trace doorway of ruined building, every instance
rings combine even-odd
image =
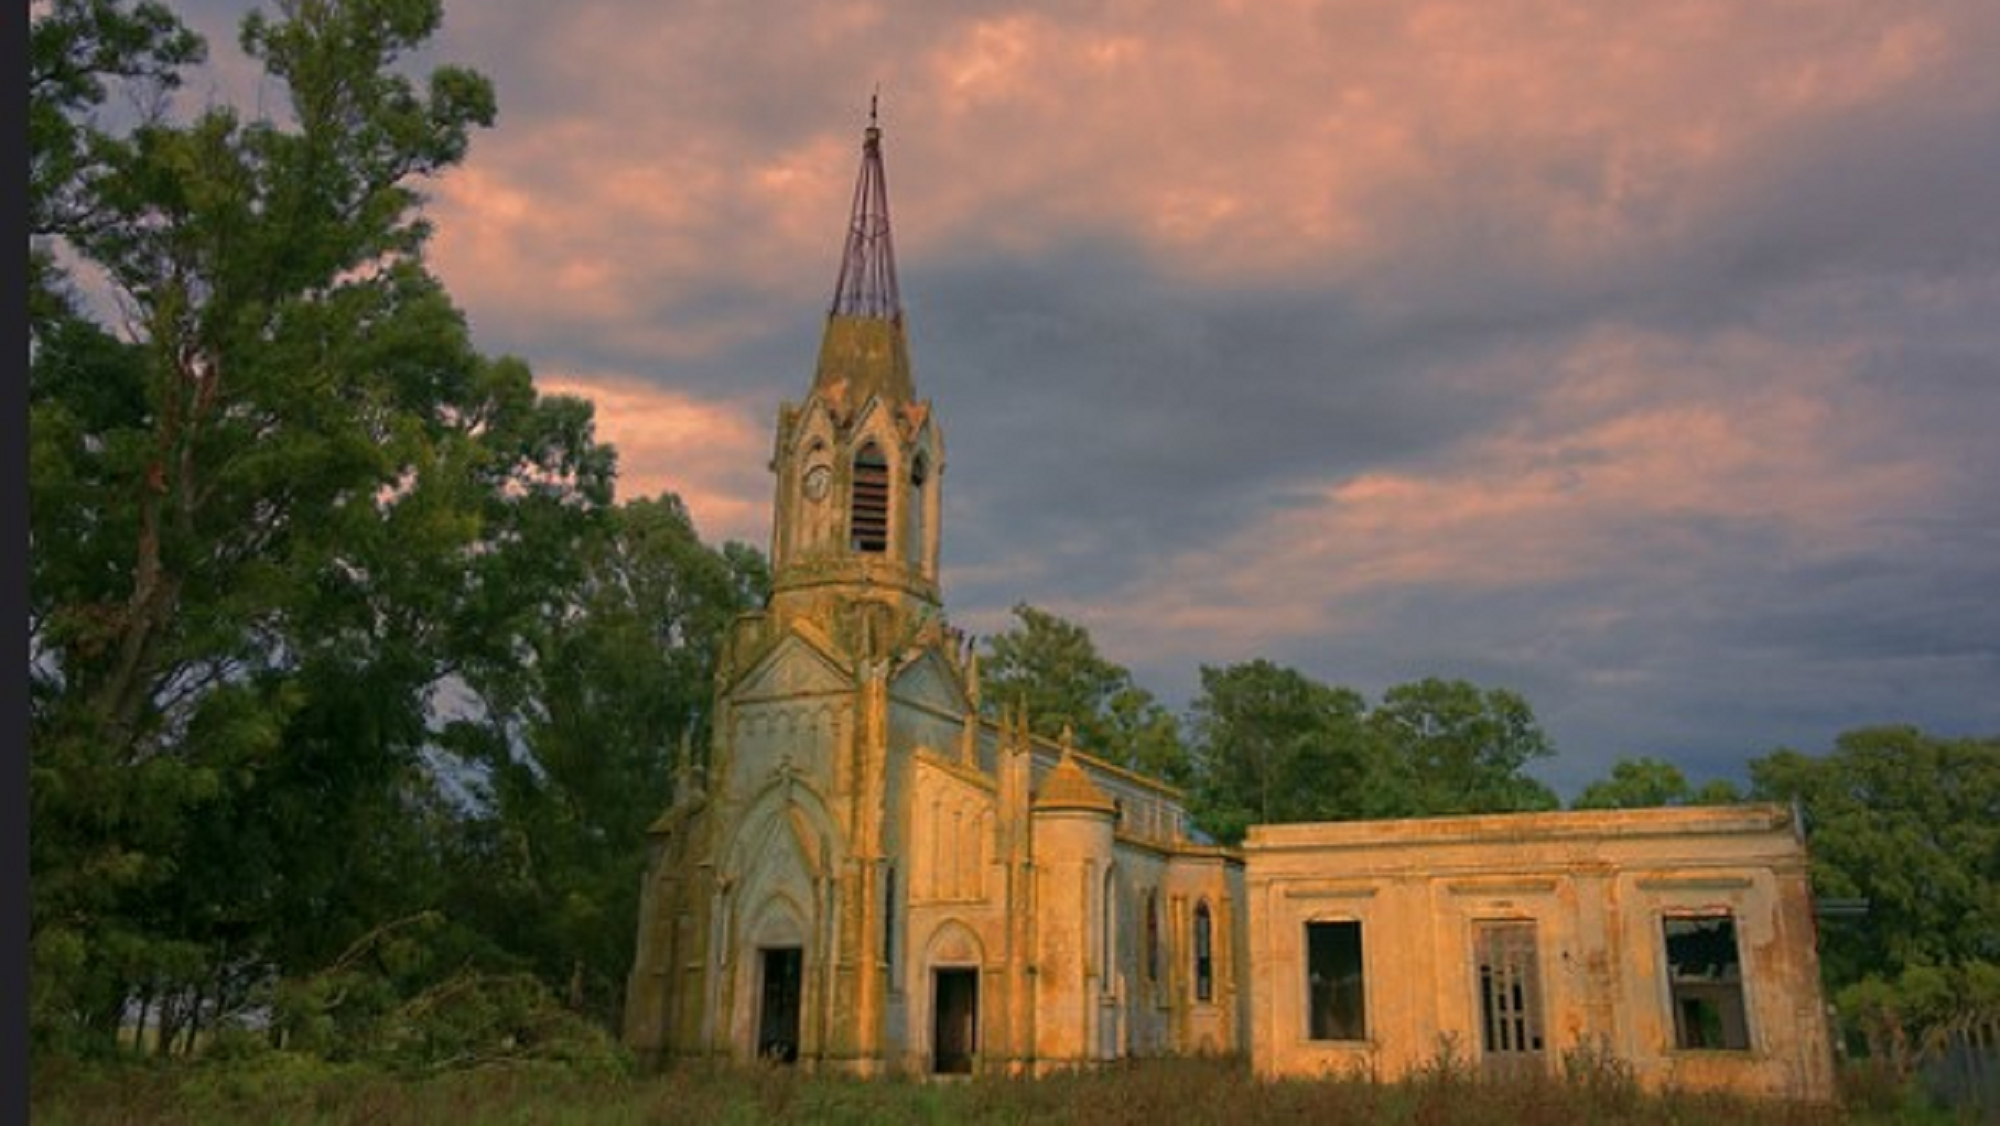
[[[757,1053],[761,1060],[789,1064],[797,1062],[800,1036],[803,957],[803,950],[798,947],[764,948],[761,952],[761,1000],[758,1026]]]
[[[971,1074],[977,1049],[978,993],[978,970],[969,968],[941,968],[934,971],[933,1014],[933,1071],[938,1074]]]
[[[1501,1075],[1546,1069],[1545,1044],[1536,924],[1530,920],[1485,921],[1475,924],[1475,950],[1482,1029],[1482,1066],[1488,1073]]]

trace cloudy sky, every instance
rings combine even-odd
[[[1023,599],[1085,624],[1107,654],[1176,707],[1195,692],[1199,666],[1265,657],[1367,692],[1434,673],[1522,691],[1561,751],[1538,772],[1567,794],[1627,753],[1670,757],[1696,778],[1737,775],[1746,759],[1784,744],[1814,751],[1864,722],[1913,722],[1945,734],[2000,733],[2000,4],[1985,0],[1658,0],[1242,0],[1238,3],[780,0],[456,2],[434,53],[492,76],[502,111],[464,166],[434,186],[435,262],[487,350],[527,357],[545,389],[588,394],[623,460],[622,495],[679,492],[707,537],[765,542],[771,486],[765,466],[777,404],[804,392],[837,263],[869,92],[880,87],[891,208],[918,383],[947,428],[946,597],[957,622],[987,634]],[[244,3],[216,0],[187,9],[225,56]]]

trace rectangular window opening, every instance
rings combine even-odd
[[[1307,965],[1309,1003],[1308,1038],[1320,1041],[1364,1040],[1367,1036],[1361,926],[1358,921],[1312,922],[1306,923]]]
[[[1677,1048],[1696,1050],[1746,1050],[1750,1048],[1739,948],[1733,917],[1728,915],[1667,917],[1664,921],[1664,936]]]

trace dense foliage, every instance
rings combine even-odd
[[[30,625],[33,1029],[40,1043],[92,1048],[126,1033],[173,1052],[228,1014],[253,1014],[338,1055],[442,987],[487,1000],[501,1024],[535,1008],[522,983],[541,982],[608,1021],[628,959],[645,821],[666,803],[670,756],[699,723],[716,631],[763,583],[754,551],[704,548],[675,500],[611,506],[614,451],[595,440],[588,402],[539,395],[524,363],[476,353],[461,315],[425,264],[419,183],[457,163],[496,107],[483,77],[450,65],[413,80],[409,62],[440,23],[438,0],[297,0],[245,19],[240,43],[283,97],[272,117],[247,118],[225,104],[177,115],[172,91],[206,47],[158,3],[55,0],[30,12]]]
[[[1679,768],[1670,763],[1648,755],[1618,760],[1607,778],[1592,782],[1582,790],[1572,804],[1575,809],[1616,809],[1702,805],[1727,805],[1743,800],[1738,787],[1726,779],[1713,779],[1697,787],[1692,785]]]
[[[1065,738],[1110,762],[1176,782],[1185,780],[1188,764],[1175,717],[1146,690],[1137,686],[1128,670],[1102,657],[1086,628],[1023,602],[1013,608],[1016,625],[985,640],[984,698],[989,709],[1020,707],[1026,710],[1032,732],[1049,739]]]
[[[1102,656],[1086,627],[1026,604],[1015,606],[1016,625],[986,640],[986,699],[991,707],[1025,706],[1034,732],[1055,739],[1067,732],[1085,751],[1188,787],[1196,819],[1205,831],[1224,843],[1237,843],[1251,823],[1554,809],[1555,794],[1524,772],[1529,764],[1554,752],[1525,699],[1512,692],[1433,678],[1393,687],[1373,707],[1354,689],[1327,685],[1266,660],[1201,669],[1201,688],[1184,727],[1119,665]]]
[[[1823,756],[1782,749],[1750,762],[1753,797],[1798,804],[1808,832],[1816,893],[1858,909],[1823,921],[1819,937],[1823,971],[1837,1004],[1874,1053],[1898,1054],[1924,1031],[1969,1011],[2000,1012],[2000,738],[1942,738],[1905,726],[1848,731]]]

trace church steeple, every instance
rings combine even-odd
[[[943,464],[942,435],[927,402],[916,398],[893,253],[879,119],[872,99],[839,270],[809,393],[804,403],[783,407],[772,467],[779,477],[771,551],[774,593],[816,591],[812,599],[909,598],[934,607],[937,603],[939,488]]]
[[[862,163],[855,190],[845,247],[830,311],[830,316],[869,317],[900,322],[902,313],[896,275],[881,147],[877,100],[871,96],[869,124],[864,134]]]
[[[816,370],[813,392],[835,405],[857,409],[872,395],[899,404],[915,400],[894,258],[879,120],[875,101],[871,98],[869,122],[863,136],[862,155],[840,264]]]

